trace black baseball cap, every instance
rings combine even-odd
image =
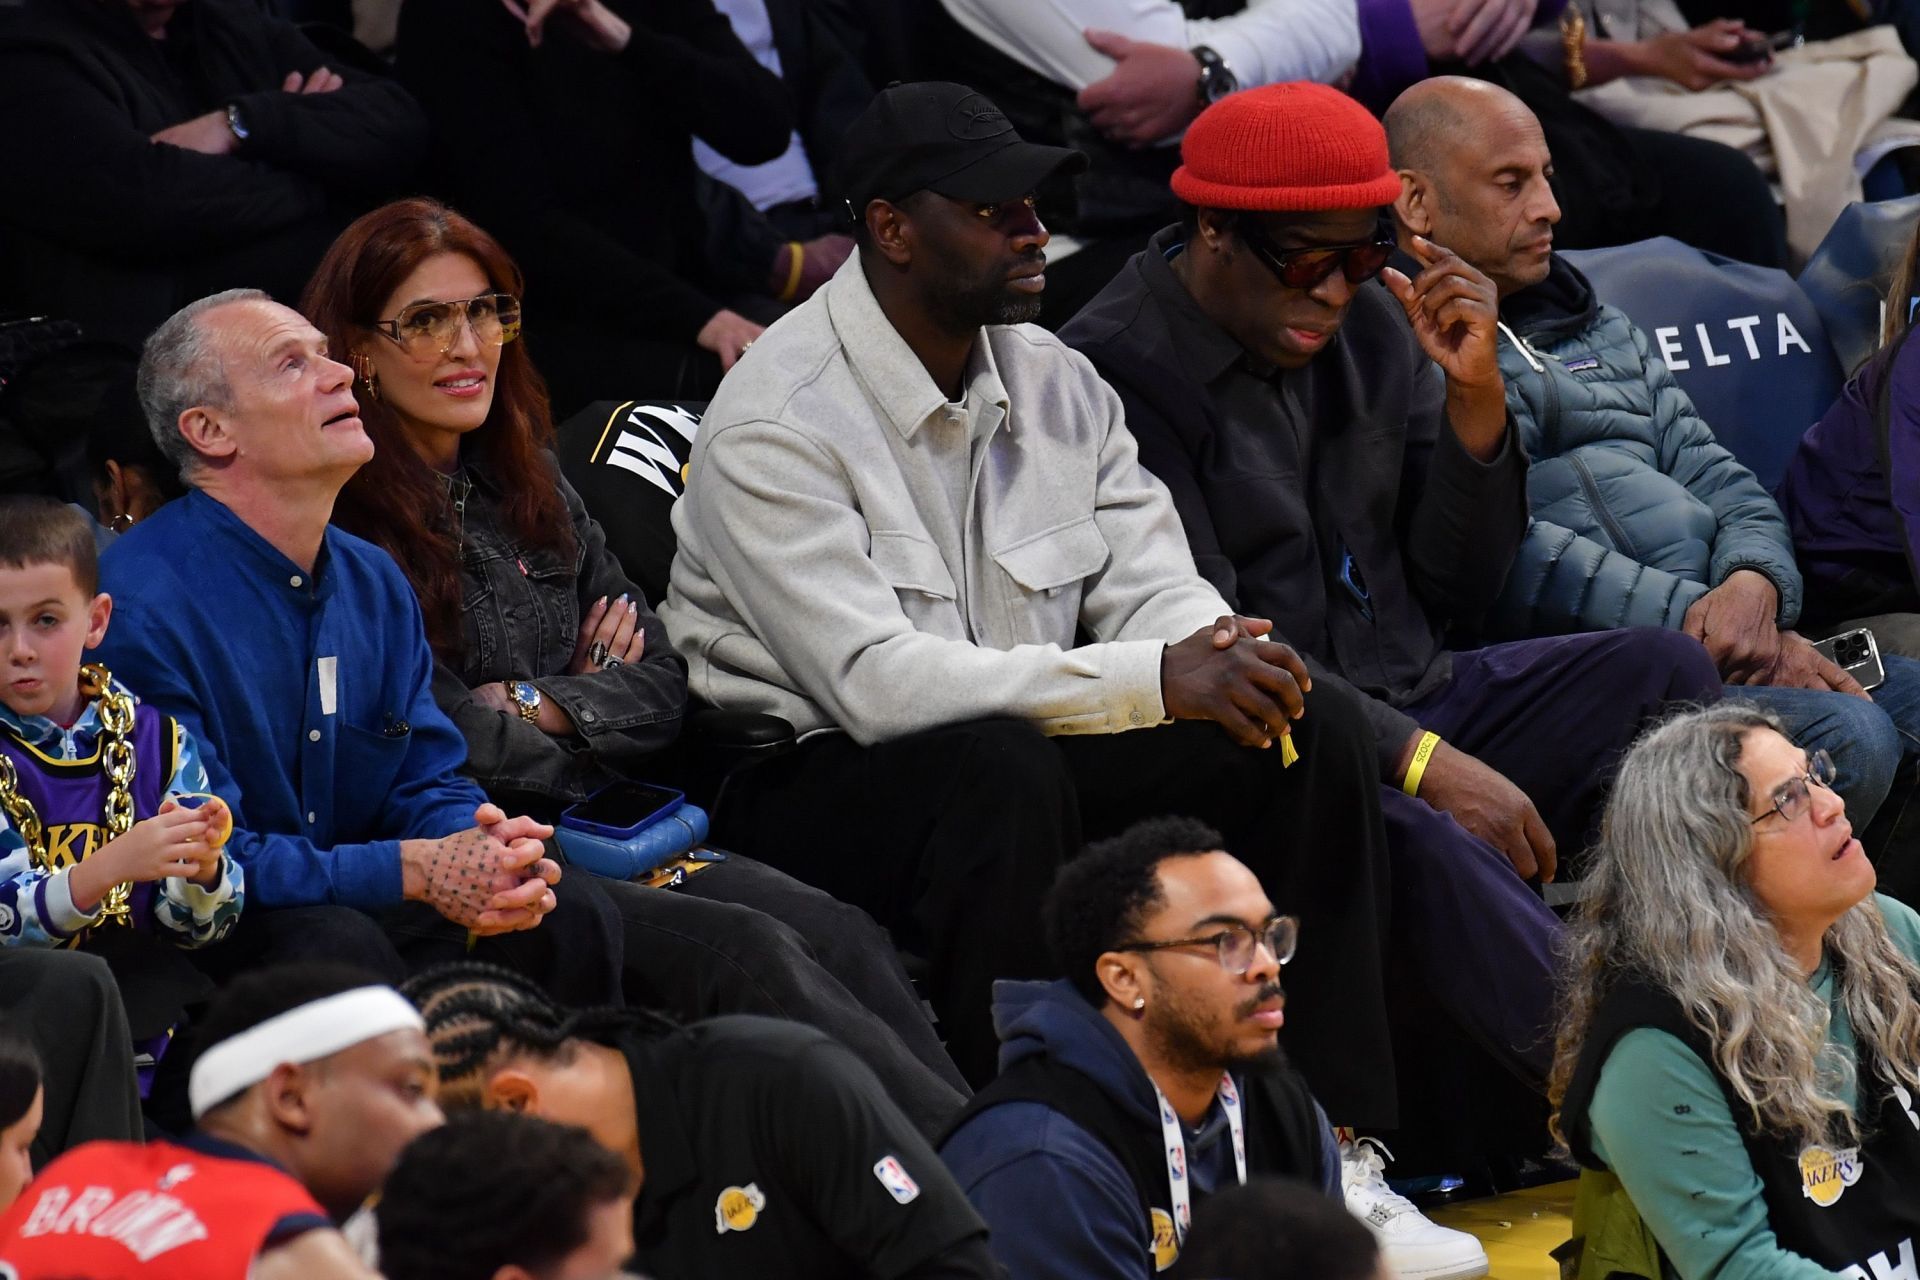
[[[923,189],[961,200],[996,203],[1024,196],[1057,172],[1078,173],[1087,167],[1087,156],[1076,150],[1030,143],[1020,138],[1009,119],[984,95],[962,84],[940,81],[897,83],[881,91],[843,135],[839,165],[840,189],[849,211],[857,221],[872,199],[898,200]]]

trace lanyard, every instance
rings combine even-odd
[[[1164,1094],[1155,1083],[1155,1093],[1159,1107],[1171,1194],[1176,1245],[1182,1245],[1191,1221],[1191,1190],[1188,1177],[1184,1139],[1180,1123]],[[1243,1185],[1248,1181],[1242,1106],[1230,1074],[1224,1074],[1217,1095],[1228,1121],[1238,1182]]]

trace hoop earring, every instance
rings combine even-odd
[[[355,354],[350,357],[350,363],[356,378],[360,382],[369,398],[376,403],[381,399],[377,383],[377,374],[370,356],[363,354]]]

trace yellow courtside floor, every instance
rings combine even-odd
[[[1568,1181],[1536,1187],[1497,1197],[1456,1203],[1428,1212],[1427,1217],[1444,1226],[1469,1232],[1481,1239],[1490,1261],[1490,1280],[1558,1280],[1558,1265],[1548,1253],[1569,1238],[1575,1183]]]

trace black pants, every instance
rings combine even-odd
[[[1124,734],[1047,738],[1025,722],[991,721],[952,725],[866,748],[839,734],[823,734],[737,778],[725,814],[725,841],[867,910],[931,963],[931,994],[960,1067],[976,1085],[994,1075],[997,1046],[990,1013],[994,979],[1052,977],[1038,910],[1057,868],[1087,841],[1111,835],[1146,817],[1184,813],[1220,828],[1230,850],[1257,872],[1278,909],[1303,917],[1303,945],[1284,976],[1290,995],[1285,1044],[1329,1111],[1346,1123],[1391,1124],[1394,1092],[1383,992],[1382,953],[1387,915],[1386,845],[1371,735],[1352,696],[1322,687],[1296,732],[1302,759],[1283,770],[1280,751],[1243,749],[1211,722],[1187,722]]]
[[[686,1021],[729,1013],[752,1013],[804,1021],[832,1035],[861,1057],[887,1087],[889,1095],[925,1134],[938,1134],[965,1101],[965,1089],[885,933],[864,914],[743,857],[702,871],[680,890],[656,890],[572,871],[556,888],[557,909],[533,930],[480,940],[469,952],[465,931],[419,903],[374,916],[347,908],[324,906],[246,912],[228,941],[197,954],[217,979],[270,963],[325,960],[356,963],[390,983],[434,965],[471,958],[532,975],[562,1003],[578,1007],[630,1001]],[[190,1054],[177,1052],[164,1060],[183,1067]]]
[[[1665,234],[1697,248],[1756,265],[1785,268],[1789,266],[1784,217],[1762,174],[1748,155],[1721,143],[1665,131],[1620,126],[1620,131],[1650,169],[1660,193],[1654,206],[1637,219],[1623,220],[1605,214],[1601,200],[1585,185],[1593,176],[1563,165],[1554,175],[1563,216],[1555,232],[1555,248],[1576,249],[1620,245]]]
[[[43,1065],[44,1114],[39,1136],[31,1148],[36,1170],[71,1146],[94,1140],[140,1141],[143,1134],[130,1031],[111,971],[100,957],[76,951],[18,947],[0,950],[0,1024],[33,1044]]]

